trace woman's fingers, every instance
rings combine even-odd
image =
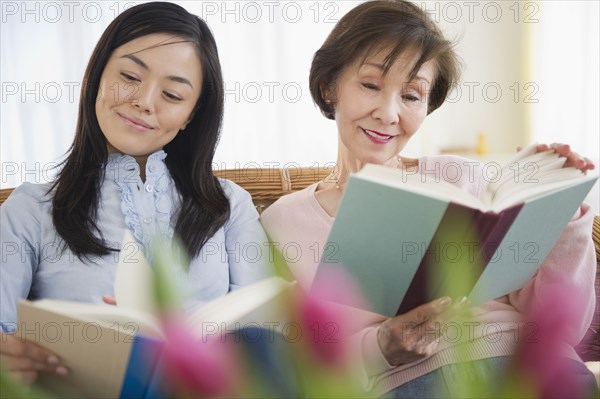
[[[594,165],[593,161],[586,157],[582,158],[585,160],[586,164],[587,164],[588,170],[592,170],[595,169],[595,163]]]
[[[54,371],[55,366],[47,364],[46,362],[42,362],[32,359],[28,357],[5,355],[0,355],[0,360],[9,370],[18,371]]]
[[[553,143],[549,145],[545,144],[541,144],[536,147],[537,152],[541,152],[551,150],[555,151],[559,156],[567,158],[564,167],[574,167],[585,173],[589,170],[595,169],[595,165],[589,158],[583,157],[576,152],[572,151],[570,145],[562,143]]]
[[[378,332],[378,343],[383,354],[390,364],[398,365],[415,361],[430,355],[431,351],[435,347],[440,336],[442,327],[438,318],[451,307],[452,301],[450,297],[444,297],[437,300],[424,304],[406,313],[387,320],[380,325]]]
[[[405,323],[414,323],[419,324],[423,323],[427,321],[433,317],[441,313],[449,308],[452,302],[451,297],[444,297],[422,305],[398,317]]]
[[[539,144],[537,147],[537,151],[539,152],[543,152],[548,150],[551,148],[546,144]]]
[[[425,345],[438,341],[447,327],[447,323],[468,317],[470,306],[470,301],[465,297],[461,297],[445,310],[439,314],[427,320],[421,328],[427,334],[424,334],[423,341]]]
[[[2,339],[2,343],[0,352],[4,355],[16,357],[24,357],[40,363],[51,365],[55,365],[59,364],[59,359],[53,353],[42,347],[32,342],[20,338],[12,334],[3,334]]]
[[[50,351],[30,341],[26,341],[12,334],[7,334],[1,333],[0,360],[6,367],[9,372],[19,380],[25,382],[31,382],[35,380],[39,371],[50,372],[61,375],[68,374],[68,369],[62,365],[60,359]]]
[[[104,303],[111,305],[112,305],[116,306],[117,304],[115,297],[107,295],[104,295],[102,298]]]

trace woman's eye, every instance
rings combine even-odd
[[[377,85],[370,83],[362,83],[362,86],[368,89],[372,90],[376,90],[378,89]]]
[[[176,101],[180,101],[183,100],[179,97],[172,94],[168,92],[164,92],[164,94],[169,100]]]
[[[140,82],[140,80],[133,76],[126,73],[121,73],[121,74],[125,79],[129,81]]]
[[[416,102],[420,101],[420,98],[416,97],[418,96],[410,95],[405,95],[404,94],[403,99],[409,102]]]

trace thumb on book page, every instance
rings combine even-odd
[[[397,317],[404,319],[403,322],[407,323],[411,323],[420,324],[426,322],[430,319],[438,315],[447,309],[451,304],[453,300],[449,297],[446,296],[419,306]]]

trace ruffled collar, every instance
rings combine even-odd
[[[140,168],[135,158],[130,155],[119,153],[109,153],[107,161],[106,168],[111,178],[116,182],[131,182],[132,178],[140,176]],[[151,177],[158,178],[162,176],[167,169],[164,159],[168,156],[164,150],[160,150],[150,155],[149,154],[146,164],[146,175],[147,179]]]
[[[143,244],[147,259],[151,259],[150,244],[153,237],[161,236],[168,241],[172,239],[174,231],[172,224],[173,213],[176,208],[173,203],[176,198],[176,191],[164,160],[168,154],[161,150],[149,155],[146,164],[146,182],[141,181],[139,166],[134,157],[118,153],[109,154],[106,166],[105,179],[115,181],[121,196],[121,210],[125,219],[125,223],[139,243]]]

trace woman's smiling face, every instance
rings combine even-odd
[[[201,93],[202,83],[202,68],[198,53],[194,45],[181,38],[166,34],[152,34],[135,39],[117,48],[111,56],[102,74],[95,107],[98,123],[107,141],[110,150],[138,157],[149,155],[161,149],[172,140],[188,123]]]
[[[350,158],[365,163],[382,164],[397,156],[420,126],[427,114],[428,96],[435,74],[434,63],[430,61],[423,64],[414,79],[408,78],[418,54],[411,52],[403,53],[384,74],[384,62],[389,51],[381,51],[361,63],[361,59],[345,68],[338,78],[335,92],[332,96],[335,104],[335,117],[342,150],[349,152]]]

